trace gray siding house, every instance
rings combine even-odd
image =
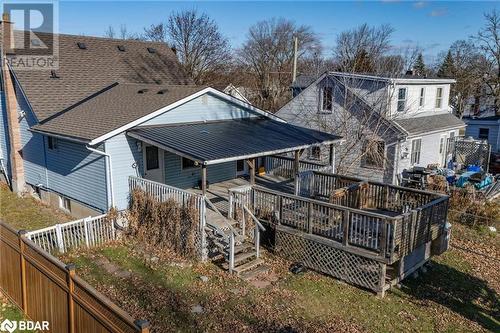
[[[488,116],[484,117],[464,117],[463,119],[467,126],[465,133],[465,137],[472,137],[479,140],[486,140],[491,146],[491,151],[496,153],[500,152],[500,116]]]
[[[19,70],[6,65],[5,59],[17,57],[8,46],[2,45],[1,97],[0,102],[0,172],[10,183],[14,192],[31,192],[41,199],[78,217],[83,217],[107,211],[112,207],[123,209],[127,207],[129,191],[128,176],[136,176],[182,188],[198,186],[204,174],[209,184],[234,178],[244,172],[238,160],[253,159],[274,153],[284,153],[335,141],[338,137],[287,124],[281,119],[236,98],[210,87],[194,86],[182,69],[173,50],[163,43],[66,35],[59,35],[59,67],[54,70]],[[241,144],[229,142],[222,129],[215,128],[213,124],[224,124],[231,128],[245,128],[246,132],[240,134]],[[207,147],[217,147],[220,141],[224,159],[213,163],[205,163],[202,152]],[[267,136],[280,131],[274,145],[265,144],[265,138],[253,138],[258,134]],[[197,130],[190,137],[182,136],[188,124],[198,124]],[[139,130],[154,129],[158,134],[152,138],[141,136]],[[180,134],[169,142],[157,139],[174,132]],[[181,150],[186,143],[194,145]],[[18,32],[11,31],[14,40]]]
[[[398,183],[402,171],[413,166],[444,165],[446,160],[446,139],[455,136],[465,127],[464,123],[452,114],[449,102],[450,85],[456,81],[448,79],[428,78],[409,75],[394,77],[327,72],[314,79],[310,76],[299,77],[292,85],[293,98],[277,112],[278,116],[291,123],[344,136],[344,142],[336,146],[336,172],[356,176],[375,181]],[[324,159],[324,154],[317,147],[308,152],[308,159]]]

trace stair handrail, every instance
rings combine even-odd
[[[266,230],[265,228],[255,216],[246,205],[243,205],[243,209],[249,214],[261,231],[265,231]]]
[[[224,216],[215,206],[205,195],[204,198],[204,199],[207,204],[218,214],[223,218],[224,223],[235,237],[239,235],[238,233],[228,221],[229,219]],[[217,227],[209,223],[207,219],[207,223],[217,228],[218,229]]]

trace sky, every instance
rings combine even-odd
[[[165,1],[126,1],[122,2],[100,1],[63,1],[59,1],[59,31],[63,33],[102,36],[109,26],[114,26],[115,31],[119,30],[120,25],[125,24],[129,32],[141,33],[144,27],[161,22],[165,22],[171,12],[193,8],[206,13],[217,22],[222,32],[230,41],[234,48],[244,43],[248,28],[259,21],[274,17],[283,17],[293,20],[298,24],[310,26],[319,36],[325,48],[325,55],[329,55],[335,43],[335,36],[338,32],[355,27],[366,22],[371,25],[390,24],[395,30],[391,43],[397,47],[408,45],[418,45],[423,48],[426,58],[431,60],[440,52],[447,49],[453,41],[467,38],[478,31],[484,23],[483,13],[500,7],[499,2],[409,1],[386,0],[378,1],[324,1],[320,2],[308,1],[259,1],[255,2],[239,1],[185,1],[181,2]]]

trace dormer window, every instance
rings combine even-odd
[[[443,88],[439,87],[436,91],[436,100],[435,107],[438,109],[442,108],[443,92]]]
[[[321,110],[323,112],[328,113],[332,113],[333,109],[333,87],[323,87],[322,91]]]
[[[405,88],[399,88],[398,92],[397,109],[398,112],[403,112],[405,111],[407,95],[407,89]]]

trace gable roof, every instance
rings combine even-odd
[[[294,88],[302,88],[302,89],[307,87],[315,81],[320,75],[305,74],[301,74],[292,82],[291,87]]]
[[[443,113],[439,114],[429,114],[421,116],[404,118],[402,119],[396,119],[392,120],[399,125],[407,131],[410,135],[414,135],[428,133],[436,131],[459,128],[466,126],[464,122],[455,116],[449,113]]]
[[[50,117],[117,82],[123,82],[143,84],[181,85],[192,84],[191,79],[185,74],[174,53],[165,43],[158,43],[133,40],[122,40],[105,38],[57,34],[59,46],[59,67],[56,71],[58,78],[51,78],[51,70],[14,70],[14,76],[21,86],[38,120],[42,121]],[[23,31],[15,31],[15,38],[21,38]],[[76,43],[84,43],[87,49],[80,49]],[[124,47],[125,52],[118,49],[119,44]],[[154,48],[154,53],[150,52],[147,48]],[[49,42],[53,38],[47,38]]]

